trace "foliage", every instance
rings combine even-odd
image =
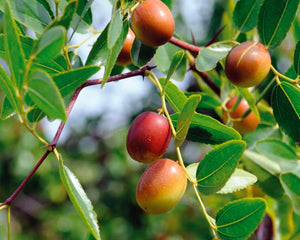
[[[300,137],[299,34],[300,28],[298,12],[299,0],[254,0],[224,1],[221,17],[211,16],[214,35],[207,36],[206,43],[188,43],[184,35],[171,38],[167,44],[153,48],[145,45],[136,38],[131,51],[133,63],[125,69],[115,64],[128,32],[131,13],[140,1],[136,0],[110,1],[112,8],[111,19],[103,29],[94,30],[93,0],[20,0],[16,1],[0,0],[0,9],[3,16],[3,32],[0,36],[0,56],[4,63],[0,67],[1,108],[0,143],[1,155],[0,184],[0,239],[174,239],[178,237],[185,239],[260,239],[260,231],[267,231],[278,239],[298,239],[300,230],[300,178],[299,147]],[[101,85],[100,94],[110,82],[120,81],[135,76],[141,76],[150,81],[153,87],[149,98],[154,100],[142,109],[159,110],[169,121],[174,141],[165,156],[178,161],[184,169],[189,182],[189,186],[181,202],[169,213],[157,216],[148,216],[139,209],[134,198],[136,185],[144,166],[131,160],[125,149],[127,126],[108,135],[96,131],[103,117],[87,120],[84,129],[74,129],[66,141],[59,144],[59,139],[79,94],[84,88],[95,85]],[[267,47],[272,57],[271,71],[261,84],[251,89],[239,88],[229,82],[224,72],[224,59],[235,45],[256,39]],[[225,111],[223,105],[230,97],[238,95],[246,99],[252,111],[261,122],[254,132],[242,135],[232,128],[232,121],[224,124]],[[44,119],[62,121],[51,142],[44,138],[40,123]],[[293,51],[288,57],[291,63],[288,73],[279,73],[280,61],[288,50],[286,45],[293,46]],[[96,37],[84,62],[77,51],[92,37]],[[85,33],[89,36],[84,41],[73,44],[78,33]],[[192,82],[188,88],[182,90],[177,86],[179,81],[189,82],[190,77]],[[177,8],[176,1],[164,1],[169,8]],[[94,80],[89,79],[100,70],[103,78]],[[182,17],[177,15],[175,25],[183,26]],[[189,147],[195,147],[202,156],[194,160],[196,154]],[[223,31],[218,31],[223,24],[227,25]],[[110,100],[102,104],[110,106]],[[193,78],[188,73],[188,69],[193,73]]]

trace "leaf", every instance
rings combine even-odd
[[[146,64],[151,60],[154,55],[156,51],[156,48],[144,45],[143,43],[136,38],[135,38],[134,42],[132,46],[131,53],[133,64],[139,67],[140,67]]]
[[[17,26],[13,18],[12,17],[10,7],[8,2],[7,1],[5,5],[4,24],[4,36],[5,50],[7,54],[8,59],[8,63],[10,71],[13,84],[14,85],[20,90],[22,87],[24,77],[25,69],[25,63],[23,49],[22,51],[20,39],[18,33]]]
[[[257,181],[257,177],[254,175],[244,170],[236,168],[232,175],[226,183],[222,189],[217,192],[219,194],[225,194],[232,193],[239,190],[243,189],[253,184]]]
[[[90,29],[90,27],[92,23],[92,12],[90,8],[94,0],[78,0],[78,5],[74,19],[71,24],[73,29],[75,29],[76,32],[83,33],[87,33]]]
[[[51,19],[54,19],[55,17],[51,7],[48,1],[49,0],[36,0],[41,4],[42,4],[51,17]]]
[[[63,97],[70,93],[71,93],[84,83],[90,77],[94,74],[99,70],[99,67],[95,66],[89,66],[81,68],[80,68],[61,73],[53,76],[53,80],[58,88],[60,92]]]
[[[236,28],[242,32],[247,32],[251,30],[256,26],[257,22],[258,15],[262,0],[239,0],[236,4],[233,14],[233,21]]]
[[[27,115],[27,119],[31,122],[38,122],[44,118],[45,117],[45,113],[38,108],[33,108]]]
[[[219,61],[226,57],[229,52],[236,44],[234,43],[223,44],[221,43],[215,43],[207,47],[200,49],[200,50],[196,59],[196,66],[197,70],[205,72],[214,69]]]
[[[165,88],[165,96],[166,100],[170,105],[175,112],[181,112],[183,108],[184,104],[187,99],[187,98],[182,91],[180,91],[176,85],[169,81],[166,81],[167,80],[165,78],[161,78],[160,81],[161,85],[166,85]]]
[[[276,199],[278,199],[282,197],[284,193],[283,189],[280,183],[278,176],[281,170],[279,165],[277,163],[262,155],[248,150],[245,150],[243,157],[243,162],[247,171],[249,171],[254,174],[255,174],[258,179],[257,185],[262,188],[265,193]]]
[[[300,75],[300,40],[299,40],[296,45],[296,47],[294,55],[294,66],[295,72],[298,74],[296,75]]]
[[[295,226],[295,224],[293,216],[293,208],[292,203],[288,196],[286,195],[277,201],[276,215],[277,217],[278,215],[279,224],[278,229],[280,233],[280,239],[283,240],[289,240],[293,239],[291,237],[294,232]]]
[[[17,1],[9,1],[10,6],[13,18],[14,18],[23,25],[31,29],[35,32],[39,34],[41,34],[49,23],[52,21],[52,17],[50,15],[48,11],[44,6],[44,5],[39,2],[41,0],[19,0]],[[5,0],[1,0],[0,3],[0,8],[4,13]]]
[[[222,103],[221,102],[217,97],[209,95],[209,94],[201,92],[186,92],[183,94],[188,97],[196,94],[197,95],[201,95],[201,100],[197,107],[196,111],[201,111],[204,109],[218,110],[215,108],[221,108]]]
[[[55,119],[57,118],[66,121],[66,117],[65,106],[61,96],[58,89],[51,78],[47,73],[40,71],[35,71],[29,76],[28,87],[28,93],[30,97],[42,111],[46,113],[50,117]]]
[[[120,10],[119,10],[115,12],[115,13],[112,17],[111,21],[109,25],[108,34],[108,48],[111,49],[114,47],[116,42],[120,36],[122,32],[122,24],[123,24],[121,12]]]
[[[265,213],[266,207],[266,203],[264,199],[258,198],[248,199],[246,198],[241,200],[235,201],[228,204],[225,207],[218,211],[216,218],[217,232],[219,237],[223,240],[244,240],[248,238],[255,230],[259,224],[262,220]]]
[[[1,116],[0,118],[1,120],[5,120],[11,117],[15,114],[15,110],[10,103],[8,99],[9,98],[4,97],[4,98],[1,105],[0,116]]]
[[[34,53],[37,60],[42,61],[46,61],[53,58],[57,57],[60,53],[65,44],[66,40],[66,30],[61,26],[57,26],[50,29],[43,34],[36,44]]]
[[[108,56],[109,56],[109,50],[107,44],[107,39],[109,24],[105,27],[105,28],[101,34],[97,39],[88,55],[86,62],[86,65],[98,65],[102,66],[106,65]]]
[[[300,177],[290,172],[291,173],[286,173],[281,175],[280,178],[281,183],[286,193],[292,201],[295,213],[300,214],[300,187],[299,189],[300,183]]]
[[[260,120],[260,115],[258,109],[256,105],[256,103],[255,99],[253,95],[249,90],[248,88],[243,88],[237,87],[238,90],[241,95],[247,102],[251,110],[255,115],[258,119],[259,122]]]
[[[185,55],[185,52],[182,50],[179,51],[175,53],[174,53],[171,64],[170,65],[167,76],[167,80],[169,80],[174,73],[175,73],[176,69],[180,66],[181,62],[183,59]]]
[[[170,66],[171,66],[174,54],[175,54],[182,51],[180,48],[172,44],[168,43],[167,43],[157,48],[156,52],[154,56],[154,60],[157,67],[163,74],[167,75],[169,71]],[[184,79],[187,67],[187,58],[185,54],[184,55],[178,66],[176,67],[175,72],[172,73],[172,79],[176,80],[177,81],[181,81]]]
[[[63,163],[62,159],[60,157],[59,162],[59,167],[60,177],[63,184],[65,188],[71,201],[77,212],[84,222],[89,229],[93,236],[98,240],[100,240],[100,233],[96,214],[93,209],[91,202],[85,192],[80,183],[76,177]]]
[[[176,147],[180,147],[184,141],[188,132],[190,124],[194,115],[195,110],[198,105],[200,101],[201,97],[200,95],[195,95],[190,97],[189,97],[185,103],[183,108],[178,118],[177,129],[176,127],[175,145]]]
[[[294,170],[297,167],[298,163],[298,158],[296,154],[292,148],[290,146],[278,139],[266,139],[264,140],[258,141],[255,146],[255,149],[260,153],[271,159],[279,165],[283,172],[290,171]]]
[[[110,50],[105,68],[105,70],[101,87],[103,87],[111,73],[115,64],[119,54],[122,48],[126,38],[128,32],[129,26],[129,25],[128,21],[125,21],[123,25],[122,32],[112,49]]]
[[[240,140],[232,140],[234,141],[229,141],[217,146],[208,153],[201,161],[197,169],[196,178],[197,176],[197,187],[200,192],[206,194],[210,194],[214,193],[218,191],[223,187],[230,177],[234,171],[246,147],[245,142]]]
[[[265,0],[262,5],[259,12],[258,22],[257,26],[259,35],[261,39],[262,43],[268,47],[273,45],[274,47],[278,45],[282,42],[291,26],[296,14],[300,0]]]
[[[209,144],[219,144],[227,141],[236,139],[237,140],[241,139],[240,134],[232,128],[220,123],[220,122],[209,116],[203,114],[195,113],[189,128],[188,134],[186,139],[195,142],[199,142]],[[170,116],[175,126],[177,125],[178,117],[178,113],[177,113]]]
[[[78,1],[76,0],[71,0],[73,1],[69,1],[67,5],[64,8],[63,12],[61,16],[58,20],[53,22],[53,26],[50,27],[56,26],[60,26],[58,25],[65,27],[66,30],[68,30],[71,25],[71,24],[76,12],[78,4]],[[48,28],[50,28],[49,26]]]
[[[0,87],[3,91],[5,93],[6,97],[10,103],[13,108],[14,109],[19,113],[21,113],[22,112],[21,107],[17,98],[14,86],[13,85],[10,78],[1,65],[0,66]]]
[[[295,86],[287,82],[283,82],[278,85],[273,89],[271,99],[271,103],[274,113],[275,118],[279,125],[286,133],[288,135],[296,142],[300,142],[300,90]]]

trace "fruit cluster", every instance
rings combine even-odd
[[[139,115],[132,123],[128,132],[127,139],[127,150],[130,156],[135,160],[144,163],[151,163],[140,178],[136,191],[136,200],[138,204],[146,213],[153,214],[159,214],[167,212],[171,209],[178,203],[185,191],[187,183],[186,175],[182,167],[175,161],[166,158],[160,159],[166,151],[170,142],[171,136],[171,129],[168,120],[163,116],[157,113],[151,112],[144,112]]]
[[[146,0],[138,5],[132,14],[131,19],[131,24],[133,31],[129,29],[128,33],[123,46],[116,62],[117,65],[128,65],[132,63],[131,55],[131,51],[135,36],[145,45],[153,47],[157,47],[162,45],[168,42],[174,33],[175,25],[173,16],[170,10],[162,1],[158,0]]]

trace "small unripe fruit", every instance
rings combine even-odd
[[[150,165],[145,171],[141,177],[138,184],[136,191],[136,200],[138,204],[146,213],[151,214],[161,214],[166,212],[172,209],[180,200],[184,193],[186,189],[187,181],[186,175],[182,167],[178,163],[173,161],[169,159],[159,159]]]
[[[160,46],[169,41],[173,34],[174,33],[175,25],[172,13],[166,5],[162,1],[158,0],[146,0],[138,5],[134,11],[131,17],[131,22],[133,30],[136,36],[143,44],[154,47]]]
[[[119,65],[124,65],[122,66],[128,65],[132,63],[131,53],[131,49],[135,38],[134,32],[129,28],[128,33],[126,37],[125,41],[116,61],[116,64]]]
[[[241,118],[246,111],[248,111],[249,107],[248,102],[244,99],[242,99],[234,111],[230,111],[234,106],[239,97],[235,96],[228,101],[225,106],[229,112],[230,117],[233,123],[233,128],[237,130],[239,133],[244,134],[254,131],[257,128],[258,124],[258,119],[252,111],[245,117],[242,120]]]
[[[265,78],[269,72],[271,65],[271,59],[270,55],[268,51],[263,44],[253,41],[248,41],[242,43],[231,50],[226,59],[225,67],[225,71],[226,75],[230,82],[239,87],[247,88],[258,85]]]
[[[150,163],[160,158],[165,152],[168,147],[170,141],[171,135],[171,129],[168,120],[163,116],[157,113],[153,112],[144,112],[139,115],[132,123],[128,132],[127,139],[127,150],[130,156],[134,159],[141,162],[146,163]]]

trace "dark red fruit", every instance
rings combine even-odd
[[[150,163],[159,158],[164,154],[169,144],[171,136],[171,131],[169,123],[167,119],[163,116],[157,113],[151,112],[144,112],[137,117],[133,122],[128,132],[127,139],[127,150],[130,156],[134,159],[141,162],[146,163]]]

